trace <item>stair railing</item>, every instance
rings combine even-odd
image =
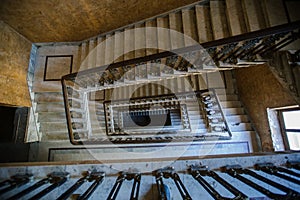
[[[200,99],[201,103],[201,109],[204,115],[205,122],[208,130],[211,132],[213,131],[218,132],[228,132],[228,133],[231,138],[232,134],[220,103],[220,101],[216,92],[214,88],[209,88],[208,91],[202,94],[202,98]],[[215,123],[224,123],[224,126],[221,127],[221,130],[214,130],[212,124],[214,124],[213,120],[216,119],[218,121]],[[217,118],[214,118],[214,116],[217,116]]]
[[[162,64],[162,59],[166,59],[166,65],[181,73],[170,74],[173,76],[181,76],[185,74],[208,72],[212,70],[214,71],[217,69],[211,67],[212,65],[216,65],[220,68],[228,68],[230,69],[238,66],[232,66],[239,64],[254,64],[259,60],[255,58],[258,54],[264,57],[275,52],[288,45],[300,37],[300,21],[289,23],[264,29],[243,34],[217,40],[203,43],[200,45],[196,45],[150,55],[144,57],[127,60],[89,69],[71,74],[66,75],[61,78],[64,85],[64,80],[70,80],[75,82],[82,90],[93,91],[115,87],[114,82],[118,81],[118,77],[122,77],[124,74],[114,76],[114,72],[126,72],[130,69],[133,69],[137,66],[143,65],[148,62]],[[132,83],[124,83],[124,85],[137,84],[134,80]],[[243,63],[239,62],[243,59],[250,62]],[[175,63],[179,61],[179,65]],[[214,63],[211,62],[213,58]]]
[[[135,69],[136,66],[143,65],[146,63],[164,63],[161,61],[165,60],[169,68],[173,69],[170,76],[174,77],[183,75],[187,76],[191,73],[205,73],[219,69],[230,69],[237,67],[241,60],[251,61],[250,64],[254,64],[257,60],[255,55],[265,56],[279,50],[289,44],[300,38],[300,21],[294,22],[252,32],[213,41],[203,43],[201,45],[196,45],[159,53],[139,58],[124,61],[89,69],[79,72],[70,74],[63,76],[61,81],[64,93],[66,112],[68,124],[69,135],[73,135],[71,128],[69,106],[67,102],[68,96],[66,92],[67,82],[71,83],[68,87],[74,87],[83,92],[87,92],[103,90],[110,88],[115,88],[114,82],[118,81],[117,76],[114,76],[113,72],[116,71],[120,72],[122,71],[127,72],[123,69]],[[124,85],[136,84],[135,80],[130,83],[124,83]],[[226,119],[225,122],[226,128],[230,131],[227,124]],[[217,65],[219,68],[212,68],[212,66]],[[221,108],[221,114],[224,116]],[[208,53],[211,57],[207,56]],[[211,58],[213,58],[214,64]]]

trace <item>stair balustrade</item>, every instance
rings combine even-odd
[[[226,199],[263,199],[267,198],[276,199],[299,199],[300,177],[299,162],[294,160],[286,160],[286,155],[268,155],[256,156],[224,158],[217,166],[213,166],[209,159],[199,160],[200,159],[188,160],[191,164],[187,164],[187,160],[180,160],[173,166],[168,165],[148,172],[140,172],[134,168],[128,168],[122,171],[118,170],[111,170],[111,166],[97,165],[93,164],[75,165],[68,165],[60,170],[58,166],[26,166],[26,170],[34,173],[17,173],[8,178],[1,177],[0,188],[0,198],[12,200],[21,198],[28,199],[38,199],[43,197],[49,199],[57,199],[61,200],[70,198],[83,199],[103,199],[112,200],[118,197],[127,198],[131,200],[146,199],[155,197],[159,199],[165,200],[173,198],[186,200],[197,199],[206,199],[211,198],[219,200]],[[240,160],[246,161],[247,165],[243,167],[240,165],[232,165],[232,158]],[[6,170],[10,173],[16,173],[17,169],[13,167]],[[267,162],[261,163],[257,163],[258,160],[267,160]],[[277,165],[269,161],[276,159]],[[203,162],[210,163],[210,166],[201,164]],[[292,157],[297,158],[295,153]],[[181,166],[177,163],[184,163]]]

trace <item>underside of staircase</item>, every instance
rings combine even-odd
[[[74,147],[70,142],[77,145],[81,142],[94,148],[101,146],[111,147],[106,142],[122,143],[133,151],[133,143],[145,152],[143,140],[152,140],[152,148],[156,149],[153,145],[160,142],[156,137],[173,138],[179,136],[178,140],[174,140],[175,146],[185,140],[184,137],[199,137],[192,144],[198,146],[212,144],[217,145],[207,154],[219,154],[248,153],[260,150],[260,141],[244,108],[235,85],[234,68],[267,63],[272,58],[266,49],[278,51],[282,40],[286,39],[284,50],[298,50],[299,24],[295,16],[290,16],[282,0],[251,1],[247,0],[213,0],[203,1],[156,16],[80,42],[69,43],[37,44],[33,52],[29,82],[32,104],[32,125],[37,132],[32,132],[31,141],[39,141],[41,150],[38,159],[45,160],[49,149]],[[122,106],[132,108],[128,115],[144,116],[146,108],[152,107],[153,116],[170,116],[176,131],[167,126],[162,130],[154,126],[150,128],[139,127],[138,129],[127,128],[127,132],[116,127],[111,116],[123,116]],[[272,27],[286,28],[288,23],[295,25],[284,35],[274,33],[261,41],[252,39],[259,31],[265,29],[272,33]],[[75,158],[67,151],[62,155],[57,155],[53,160],[88,160],[94,158],[83,152]],[[234,41],[244,41],[221,45],[222,40],[230,37]],[[200,155],[191,147],[184,156]],[[104,150],[95,149],[94,156],[104,156]],[[109,153],[105,154],[105,160],[115,152],[109,148]],[[213,109],[210,110],[206,98],[210,98]],[[168,151],[176,155],[175,147],[170,147]],[[156,135],[138,134],[155,131]],[[207,139],[209,135],[218,136],[213,139]],[[238,37],[250,33],[250,37]],[[267,49],[272,45],[276,44],[273,49]],[[205,59],[195,59],[204,55]],[[65,82],[60,81],[63,75]],[[214,125],[209,123],[218,120]],[[209,114],[211,110],[217,114]],[[297,90],[293,89],[296,97]],[[250,52],[252,47],[257,48]],[[159,155],[163,157],[172,155]],[[261,49],[259,45],[266,48]]]

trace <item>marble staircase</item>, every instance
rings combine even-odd
[[[48,147],[59,141],[61,146],[68,147],[69,143],[66,117],[60,81],[46,81],[45,77],[57,76],[58,78],[69,73],[65,68],[49,71],[45,70],[45,59],[49,56],[72,55],[72,73],[78,72],[109,64],[147,56],[166,51],[203,43],[283,24],[288,22],[289,17],[284,8],[283,2],[279,0],[252,1],[246,0],[241,1],[235,0],[205,0],[158,16],[138,22],[80,42],[68,43],[39,44],[35,57],[35,69],[31,87],[32,99],[35,106],[33,110],[36,117],[39,134],[43,137],[35,139],[47,143]],[[236,140],[240,135],[247,134],[247,139],[252,138],[255,134],[240,102],[234,86],[216,91],[231,132]],[[194,91],[208,88],[219,88],[212,81],[209,87],[199,73],[191,74],[189,78],[177,76],[171,80],[172,76],[163,70],[159,72],[154,70],[146,77],[152,81],[154,75],[158,82],[162,81],[174,91],[186,91],[185,81],[195,83],[191,86]],[[138,76],[132,80],[127,80],[129,84],[115,88],[107,87],[106,98],[113,94],[120,98],[127,96],[134,90],[133,97],[167,94],[168,90],[154,84],[147,87],[140,87],[135,83],[143,83],[143,79],[138,80]],[[102,135],[104,132],[104,123],[100,124],[91,118],[91,126],[98,126]],[[78,114],[82,118],[86,118],[85,113],[79,110],[74,110],[74,114]],[[191,104],[188,109],[192,114],[194,108]],[[162,59],[161,63],[164,64],[167,60]],[[226,82],[234,79],[227,78]],[[298,18],[292,18],[295,22]],[[235,85],[231,81],[229,85]],[[199,128],[204,126],[200,123]],[[150,67],[147,62],[147,69]],[[103,118],[99,121],[103,122]]]

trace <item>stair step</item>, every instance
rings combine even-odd
[[[190,119],[190,124],[192,127],[196,127],[200,129],[205,129],[206,127],[206,126],[202,120],[192,119]]]
[[[64,131],[65,132],[46,132],[44,133],[43,131],[42,141],[69,141],[69,137],[68,133]]]
[[[245,122],[249,122],[249,120],[247,116],[248,115],[235,115],[233,116],[226,116],[226,118],[229,124],[230,123],[234,123]]]
[[[56,132],[66,132],[66,134],[68,130],[67,129],[67,123],[65,119],[64,121],[58,122],[44,122],[40,123],[40,128],[42,133],[45,134],[43,133]]]
[[[219,100],[222,101],[238,101],[239,100],[237,95],[233,94],[220,94],[222,95],[218,95]]]
[[[170,13],[169,16],[169,23],[170,29],[179,32],[183,32],[182,16],[180,11],[176,13]],[[177,32],[170,31],[170,35],[171,47],[173,49],[177,49],[183,47],[184,47],[184,40],[182,36],[178,34],[175,33]]]
[[[216,40],[217,39],[225,38],[230,36],[227,23],[226,14],[226,9],[225,2],[223,1],[219,1],[211,0],[210,3],[210,9],[211,15],[212,27],[214,35],[214,39]]]
[[[63,119],[64,121],[66,118],[65,112],[54,112],[52,113],[42,112],[38,114],[38,121],[41,122],[59,122]]]
[[[225,115],[225,116],[236,115],[240,115],[245,113],[243,108],[224,108],[223,111]]]
[[[35,98],[35,102],[41,103],[42,102],[63,102],[63,96],[61,92],[36,92],[35,95],[34,100]]]
[[[247,16],[246,19],[246,24],[249,31],[254,31],[266,28],[266,23],[263,11],[262,5],[263,5],[260,0],[250,0],[252,1],[246,0],[248,1],[243,1],[244,15]]]
[[[232,36],[233,35],[237,35],[242,34],[247,32],[247,27],[245,21],[243,9],[242,5],[242,1],[238,0],[226,0],[227,14],[228,19],[227,17],[228,24],[230,28]]]
[[[241,102],[239,101],[227,101],[223,102],[220,102],[221,106],[224,108],[236,108],[241,107]]]
[[[37,105],[36,112],[64,112],[65,110],[64,105],[65,104],[56,102],[52,103],[53,102],[49,103],[38,103]]]
[[[51,82],[47,81],[48,82],[38,81],[34,81],[33,84],[32,92],[62,92],[62,87],[60,81],[54,82],[55,81]]]
[[[245,131],[251,131],[253,130],[251,126],[251,123],[233,123],[235,124],[228,123],[229,125],[229,127],[232,132]]]
[[[207,42],[213,40],[212,28],[211,25],[210,20],[211,22],[210,10],[209,6],[204,6],[196,5],[195,9],[196,13],[197,21],[198,39],[199,43],[202,43]]]
[[[234,94],[232,95],[236,94],[236,93],[235,89],[229,88],[231,89],[227,88],[228,89],[222,88],[216,88],[215,91],[217,94],[218,95],[222,95],[227,94],[225,95]]]

